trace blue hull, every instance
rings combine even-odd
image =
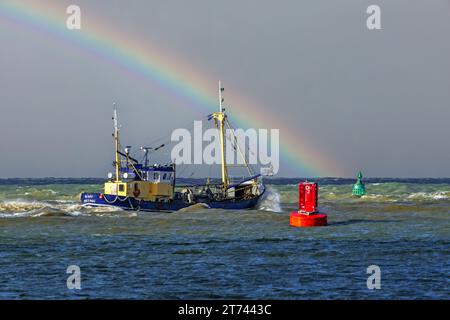
[[[127,197],[124,198],[113,195],[107,195],[99,193],[81,193],[81,201],[84,206],[108,206],[117,207],[126,210],[157,212],[170,212],[179,210],[194,205],[191,203],[187,203],[180,200],[174,200],[170,202],[158,202],[148,201]],[[259,202],[262,198],[265,190],[263,190],[261,194],[250,199],[238,200],[231,199],[222,201],[216,201],[205,198],[196,199],[196,203],[203,203],[207,205],[211,208],[224,209],[236,209],[234,210],[250,209],[256,207]]]

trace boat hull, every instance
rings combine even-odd
[[[208,205],[209,208],[220,209],[232,209],[239,210],[255,208],[262,199],[264,194],[264,190],[262,190],[261,194],[250,199],[245,199],[239,200],[231,199],[220,201],[216,201],[205,198],[199,199],[194,203],[187,203],[181,200],[175,200],[168,202],[161,202],[149,201],[128,197],[120,197],[113,195],[107,195],[99,193],[81,193],[81,203],[85,206],[95,207],[98,206],[115,207],[126,210],[157,212],[173,212],[188,207],[197,203],[202,203]]]

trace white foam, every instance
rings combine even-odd
[[[281,204],[281,197],[278,191],[272,188],[268,187],[268,188],[264,197],[260,204],[259,203],[258,209],[261,210],[275,212],[282,212],[280,202]]]
[[[439,191],[437,192],[428,193],[424,192],[418,192],[410,194],[407,198],[410,199],[430,199],[439,200],[448,199],[448,196],[446,192]]]

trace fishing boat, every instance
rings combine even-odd
[[[219,81],[219,111],[208,115],[208,120],[213,123],[218,132],[221,156],[221,180],[212,184],[209,176],[204,185],[191,185],[177,186],[176,181],[176,163],[149,165],[147,155],[150,148],[140,147],[145,153],[145,160],[139,161],[130,155],[130,147],[122,148],[119,137],[119,130],[117,109],[115,107],[113,117],[115,150],[114,173],[108,173],[108,179],[104,184],[103,192],[94,193],[82,192],[81,201],[84,206],[102,206],[115,207],[126,210],[157,212],[171,212],[195,205],[211,208],[226,209],[250,209],[255,207],[261,200],[265,192],[265,187],[263,183],[261,174],[254,174],[252,169],[246,160],[245,155],[241,152],[242,166],[246,168],[248,177],[236,181],[229,176],[228,170],[231,165],[227,164],[225,152],[226,145],[225,128],[231,126],[223,107],[222,88]],[[237,142],[235,136],[233,141]]]

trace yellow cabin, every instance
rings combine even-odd
[[[104,193],[110,195],[114,195],[122,197],[129,197],[146,200],[155,201],[162,198],[173,199],[173,193],[174,189],[171,184],[163,183],[157,183],[145,181],[130,181],[126,182],[122,181],[116,182],[106,182],[104,186]]]
[[[137,180],[130,176],[130,174],[124,174],[124,180],[106,182],[104,186],[104,194],[115,195],[121,197],[130,197],[138,199],[154,201],[161,200],[166,200],[173,199],[174,193],[174,172],[173,167],[166,167],[160,168],[146,167],[147,171],[142,171],[140,176],[143,180]]]

